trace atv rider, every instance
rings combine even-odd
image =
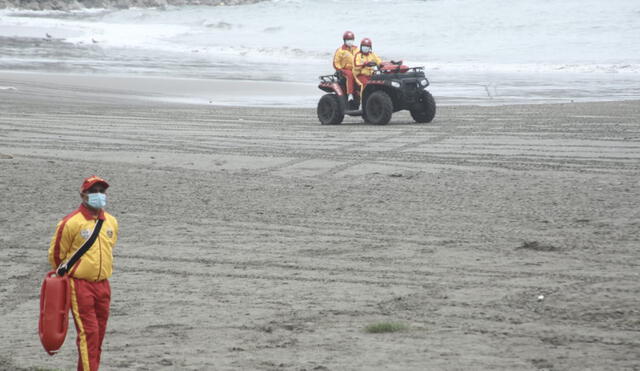
[[[358,49],[354,44],[355,37],[353,32],[347,30],[343,35],[343,45],[336,50],[333,60],[333,66],[336,71],[341,71],[346,79],[346,85],[349,102],[353,101],[354,86],[353,65],[354,56]]]
[[[364,87],[369,80],[374,71],[373,67],[378,66],[383,62],[372,50],[372,41],[368,38],[364,38],[360,44],[360,51],[355,54],[353,65],[353,74],[356,78],[356,82],[360,85],[360,95],[362,98]]]

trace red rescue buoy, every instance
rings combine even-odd
[[[70,283],[66,275],[61,277],[56,275],[56,271],[52,271],[46,274],[41,290],[40,304],[39,333],[42,345],[49,355],[53,355],[60,349],[64,342],[68,327],[68,318],[71,301]]]

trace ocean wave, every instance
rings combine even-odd
[[[40,11],[60,11],[62,12],[89,9],[119,9],[142,8],[157,8],[162,9],[168,6],[230,6],[254,4],[263,0],[69,0],[65,1],[53,0],[33,0],[29,1],[21,0],[0,0],[0,9]]]
[[[412,64],[427,66],[431,70],[435,71],[458,72],[493,73],[510,73],[514,74],[523,73],[561,73],[584,74],[640,74],[640,63],[570,63],[566,64],[558,63],[513,63],[509,64],[499,63],[466,63],[444,62],[417,62]]]

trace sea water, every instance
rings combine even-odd
[[[495,104],[640,99],[640,1],[621,0],[272,0],[249,5],[209,7],[197,6],[116,10],[95,9],[69,12],[0,10],[0,69],[87,73],[135,74],[201,78],[285,81],[308,83],[314,94],[322,93],[313,86],[319,75],[332,73],[331,59],[345,29],[354,31],[357,41],[365,37],[372,38],[374,51],[385,59],[403,60],[409,66],[425,66],[431,90],[441,103]],[[314,98],[306,98],[297,103],[314,106]]]

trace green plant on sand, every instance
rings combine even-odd
[[[387,333],[405,331],[409,328],[406,324],[393,322],[379,322],[377,323],[371,324],[365,327],[365,331],[368,333]]]

